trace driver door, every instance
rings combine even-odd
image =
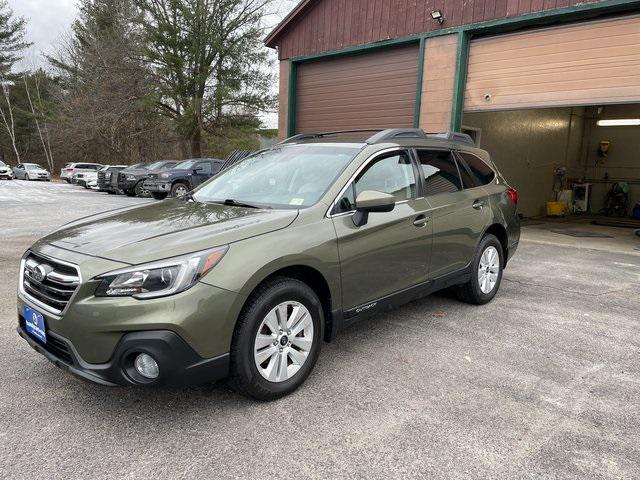
[[[332,218],[336,230],[341,269],[343,300],[343,310],[361,307],[368,308],[368,304],[412,286],[426,281],[430,250],[431,224],[429,220],[429,205],[424,198],[417,198],[418,185],[415,167],[408,152],[403,149],[374,157],[340,196],[332,213]],[[392,212],[370,213],[367,224],[355,227],[352,217],[355,212],[355,197],[364,190],[374,190],[394,195],[397,201]]]
[[[193,174],[191,178],[192,188],[196,187],[210,178],[212,173],[212,167],[211,162],[207,161],[202,161],[197,163],[194,166]]]

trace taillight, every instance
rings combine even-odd
[[[507,195],[510,201],[515,205],[517,205],[518,201],[518,194],[517,190],[513,189],[514,188],[509,188],[506,192]]]
[[[71,172],[69,171],[73,171],[73,167],[68,167],[67,166],[66,171]]]

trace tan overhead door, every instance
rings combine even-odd
[[[365,128],[409,127],[413,125],[416,95],[418,55],[419,51],[418,45],[412,45],[381,50],[365,54],[352,55],[326,60],[303,63],[297,66],[296,125],[296,133],[303,133]]]
[[[471,41],[465,97],[465,111],[482,111],[554,106],[587,105],[634,102],[640,102],[640,15],[606,20],[593,21],[514,34],[483,38]]]

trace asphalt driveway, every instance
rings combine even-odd
[[[491,304],[479,307],[464,305],[448,294],[434,295],[359,324],[341,333],[335,343],[325,345],[315,370],[304,386],[293,395],[272,403],[257,403],[230,392],[224,384],[183,389],[108,388],[83,382],[62,372],[28,347],[15,333],[16,313],[15,293],[19,257],[38,236],[62,223],[87,214],[147,200],[109,196],[61,183],[0,182],[0,353],[0,477],[5,478],[413,478],[640,478],[640,255],[593,248],[588,239],[555,243],[553,235],[540,235],[533,226],[524,229],[520,249],[506,271],[500,293]]]

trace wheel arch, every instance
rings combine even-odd
[[[485,231],[480,239],[480,240],[489,233],[497,237],[502,247],[503,256],[505,264],[505,267],[508,257],[508,236],[507,231],[505,226],[500,223],[493,223],[485,229]]]
[[[179,183],[186,185],[186,187],[190,190],[192,189],[191,185],[188,179],[183,178],[179,178],[174,180],[173,180],[171,184],[171,189],[173,189],[174,185],[178,184]]]
[[[323,322],[323,332],[324,340],[328,342],[334,338],[340,317],[336,312],[333,302],[339,298],[340,292],[332,290],[326,275],[317,268],[307,263],[299,263],[301,262],[269,269],[266,271],[263,269],[250,280],[250,291],[247,296],[247,300],[261,285],[270,280],[277,277],[285,277],[298,280],[310,287],[319,298],[323,308],[324,317]]]

